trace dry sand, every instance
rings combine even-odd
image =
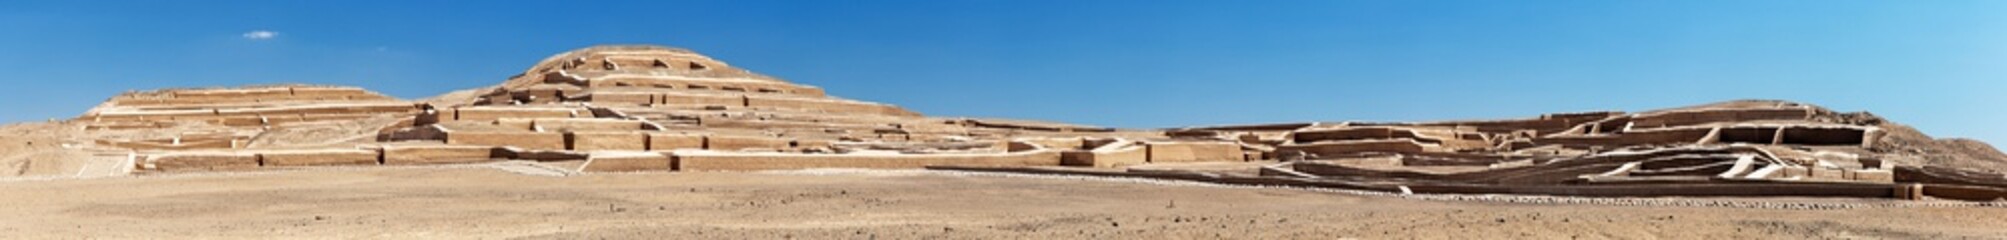
[[[1878,207],[1832,210],[1542,204],[1425,200],[1290,189],[1242,188],[1083,179],[970,176],[921,171],[851,172],[834,174],[768,173],[656,173],[547,177],[513,174],[491,168],[364,168],[221,174],[163,175],[78,180],[0,181],[0,232],[10,239],[355,238],[435,239],[680,239],[701,238],[918,239],[1065,238],[1188,239],[1241,238],[1245,239],[1526,238],[1542,239],[1963,238],[1997,239],[2007,235],[2007,207]],[[1764,200],[1848,204],[1888,204],[1883,200],[1760,199]]]

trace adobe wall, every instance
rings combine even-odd
[[[1041,146],[1048,149],[1063,150],[1086,150],[1085,148],[1086,144],[1084,139],[1080,138],[1019,138],[1012,141],[1025,142]]]
[[[545,131],[639,131],[644,129],[645,122],[637,120],[593,118],[567,118],[557,119],[546,118],[531,120],[531,124],[537,129],[541,129]]]
[[[423,110],[420,105],[398,102],[384,102],[380,103],[346,103],[312,104],[288,106],[221,109],[212,110],[219,116],[249,116],[272,115],[324,115],[357,114],[402,113],[413,113]]]
[[[548,132],[482,132],[460,131],[448,131],[446,135],[446,144],[464,145],[512,146],[535,150],[567,150],[566,135],[562,133]]]
[[[1777,125],[1754,125],[1752,126],[1731,126],[1721,127],[1713,142],[1735,143],[1770,144],[1825,146],[1853,146],[1870,147],[1881,135],[1877,129],[1833,126]]]
[[[1418,136],[1412,131],[1405,129],[1398,129],[1387,127],[1351,127],[1347,128],[1308,130],[1295,131],[1291,135],[1296,142],[1305,143],[1324,141],[1357,140],[1401,138],[1417,138]]]
[[[170,98],[181,99],[222,100],[245,99],[272,98],[283,98],[291,95],[290,88],[250,88],[248,89],[214,89],[192,90],[177,90],[169,92]]]
[[[499,158],[494,154],[497,148],[489,146],[451,145],[386,145],[382,147],[383,157],[383,164],[394,165],[447,164],[484,162]]]
[[[536,122],[540,119],[528,118],[500,118],[492,121],[492,125],[505,129],[516,130],[529,130],[533,131],[536,130]]]
[[[1301,123],[1283,123],[1261,124],[1237,125],[1223,125],[1213,126],[1191,127],[1184,129],[1191,130],[1228,131],[1251,132],[1273,132],[1292,131],[1302,129],[1308,127],[1315,126],[1319,123],[1311,122],[1305,122]]]
[[[101,112],[91,117],[95,121],[167,121],[180,119],[183,120],[204,120],[216,118],[217,114],[214,109],[196,109],[194,110],[163,110],[141,111],[113,111]]]
[[[1563,132],[1573,128],[1578,124],[1591,122],[1605,118],[1600,116],[1619,114],[1614,112],[1600,112],[1596,113],[1557,115],[1545,115],[1540,118],[1532,119],[1478,121],[1460,121],[1417,123],[1366,123],[1348,122],[1347,125],[1358,126],[1385,126],[1434,127],[1447,127],[1488,133],[1499,134],[1511,133],[1517,131],[1531,130],[1541,135]]]
[[[320,150],[264,150],[257,153],[264,166],[325,166],[348,165],[378,165],[379,152],[373,150],[353,149],[322,149]]]
[[[508,146],[496,147],[495,155],[499,158],[539,161],[564,161],[585,160],[589,159],[589,155],[585,153],[565,150],[546,150],[526,149],[518,147]]]
[[[1815,183],[1708,183],[1662,184],[1588,185],[1535,185],[1513,186],[1429,183],[1419,183],[1396,186],[1334,179],[1305,179],[1274,177],[1242,177],[1173,172],[1103,172],[1033,168],[937,167],[931,169],[974,171],[1133,177],[1198,181],[1225,184],[1304,187],[1393,192],[1403,192],[1441,194],[1513,194],[1610,197],[1724,196],[1770,196],[1892,198],[1906,187],[1886,184]],[[1945,188],[1933,193],[1967,199],[1988,200],[2003,198],[2005,191],[1976,188]],[[1923,192],[1932,192],[1928,187]]]
[[[727,117],[715,117],[703,116],[700,125],[707,127],[730,128],[773,129],[810,129],[820,132],[824,129],[837,129],[858,130],[862,132],[891,131],[897,131],[898,129],[882,125],[864,124],[815,122],[784,120],[762,120],[742,119]]]
[[[1964,186],[1932,184],[1926,184],[1921,190],[1922,195],[1938,198],[1968,201],[1980,201],[1991,202],[2000,201],[2007,198],[2007,189],[1990,187],[1976,186]]]
[[[670,171],[674,165],[671,157],[662,153],[646,152],[596,152],[591,154],[586,163],[578,170],[582,172],[622,172],[645,171]]]
[[[1460,149],[1487,149],[1494,146],[1483,133],[1473,132],[1460,132],[1439,126],[1422,128],[1394,127],[1353,127],[1296,131],[1289,134],[1297,143],[1309,143],[1323,141],[1369,140],[1374,139],[1412,139],[1426,143],[1437,144],[1445,148]]]
[[[586,100],[597,106],[641,105],[656,103],[657,94],[641,92],[602,92],[596,91],[583,96]]]
[[[566,133],[570,143],[569,149],[579,151],[622,150],[629,151],[643,151],[648,150],[648,136],[645,132],[630,131],[626,132],[572,132]]]
[[[1749,109],[1715,109],[1675,111],[1647,114],[1643,114],[1633,117],[1632,124],[1638,127],[1661,127],[1694,125],[1707,123],[1720,122],[1764,120],[1800,120],[1809,119],[1814,113],[1812,108],[1804,108],[1792,107],[1790,108]]]
[[[967,127],[991,128],[988,130],[1023,130],[1049,132],[1114,132],[1116,129],[1098,127],[1036,122],[1010,121],[1002,121],[982,119],[956,119],[951,121],[957,124]]]
[[[1582,136],[1563,136],[1536,138],[1532,140],[1535,145],[1560,145],[1574,147],[1611,147],[1643,145],[1688,144],[1698,143],[1708,139],[1714,129],[1708,128],[1682,128],[1678,129],[1670,129],[1626,132],[1614,134]]]
[[[792,140],[788,139],[768,137],[746,136],[720,135],[706,136],[705,149],[724,151],[735,151],[747,149],[788,149],[792,147],[791,144]]]
[[[255,88],[180,90],[165,91],[166,99],[187,101],[192,103],[197,102],[263,102],[287,100],[387,100],[392,99],[360,88],[346,87],[257,87]]]
[[[656,94],[654,103],[659,105],[682,106],[733,106],[742,107],[747,105],[745,97],[734,95],[716,95],[694,94],[665,93]]]
[[[1214,161],[1242,161],[1245,157],[1239,144],[1230,142],[1144,142],[1149,162],[1156,163],[1185,162]]]
[[[391,99],[388,97],[373,93],[361,88],[354,88],[350,87],[340,88],[323,88],[301,87],[295,87],[290,89],[293,97],[298,98],[324,100],[344,99],[347,100],[366,100]]]
[[[632,86],[687,90],[705,90],[725,92],[784,94],[814,97],[820,97],[825,96],[821,89],[779,82],[725,80],[719,79],[664,76],[611,75],[590,80],[586,82],[590,87],[613,87]],[[727,89],[743,89],[739,91],[728,91]]]
[[[921,115],[896,106],[875,103],[821,99],[810,99],[752,96],[748,96],[745,103],[747,107],[758,108],[809,110],[816,112],[851,113],[897,116],[908,116],[917,117]]]
[[[174,152],[148,155],[143,165],[145,169],[164,171],[202,171],[225,170],[248,170],[260,167],[258,155],[253,153],[245,152]]]
[[[663,151],[685,149],[704,149],[705,145],[705,136],[679,133],[661,133],[649,133],[647,150],[656,151]]]
[[[1399,153],[1421,153],[1426,151],[1427,147],[1418,142],[1406,139],[1391,139],[1387,140],[1362,140],[1327,142],[1290,144],[1279,146],[1275,149],[1278,153],[1296,151],[1324,156],[1328,156],[1359,153],[1374,152]]]
[[[1062,152],[1061,164],[1067,166],[1078,166],[1104,168],[1110,168],[1144,164],[1149,162],[1147,148],[1142,146],[1128,146],[1123,148],[1111,149],[1105,151],[1085,150],[1072,150]]]
[[[578,116],[578,109],[566,108],[532,108],[510,107],[492,107],[475,106],[471,107],[459,107],[453,109],[453,119],[461,121],[491,121],[504,118],[569,118]]]
[[[1793,127],[1787,127],[1782,129],[1781,135],[1778,140],[1784,144],[1806,145],[1851,146],[1861,146],[1865,147],[1873,142],[1870,138],[1870,133],[1861,129],[1839,128]]]
[[[140,150],[183,150],[206,149],[232,149],[241,147],[241,140],[231,139],[185,139],[178,144],[167,142],[143,141],[118,141],[112,140],[100,139],[95,141],[100,145],[129,149]]]
[[[931,166],[949,165],[956,166],[1055,166],[1060,164],[1060,152],[1041,149],[1040,151],[992,154],[796,154],[774,153],[732,153],[708,151],[678,151],[672,154],[678,165],[677,169],[685,171],[743,171],[830,168],[907,169],[916,169]]]

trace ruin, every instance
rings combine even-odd
[[[927,169],[1160,178],[1235,184],[1297,186],[1409,193],[1570,195],[1575,196],[1800,196],[1917,199],[1930,198],[1983,201],[2007,198],[2007,180],[1996,174],[1926,165],[1925,154],[1900,141],[1919,134],[1892,131],[1885,120],[1859,113],[1840,113],[1816,106],[1782,101],[1735,101],[1638,113],[1612,112],[1556,113],[1524,119],[1411,123],[1313,122],[1155,129],[1121,129],[1019,120],[932,117],[889,104],[839,98],[817,88],[755,73],[687,50],[652,46],[598,46],[553,55],[496,86],[466,97],[405,101],[350,87],[294,85],[203,89],[173,89],[120,94],[73,120],[89,133],[85,148],[98,153],[131,155],[133,172],[143,174],[201,171],[239,171],[340,166],[463,164],[510,160],[545,162],[582,172],[753,171],[816,168]]]

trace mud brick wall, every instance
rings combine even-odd
[[[546,132],[474,132],[456,131],[447,133],[446,143],[457,145],[511,146],[534,150],[567,150],[566,135],[562,133]]]
[[[151,170],[168,171],[200,171],[223,170],[246,170],[258,168],[260,164],[257,154],[246,152],[176,152],[151,155],[147,156],[144,167]]]
[[[1229,142],[1149,142],[1144,144],[1147,149],[1148,161],[1155,163],[1178,162],[1221,161],[1240,161],[1245,158],[1238,144]]]
[[[271,150],[257,152],[264,166],[327,166],[350,165],[378,165],[380,152],[374,150],[354,149],[324,149],[320,150]]]
[[[569,132],[568,135],[570,145],[569,149],[577,151],[592,151],[615,150],[638,151],[648,150],[648,135],[643,132]]]
[[[906,169],[917,169],[929,166],[1054,166],[1060,163],[1060,153],[1056,151],[1043,150],[1030,152],[990,154],[941,154],[885,155],[813,154],[761,153],[733,153],[702,151],[679,151],[672,154],[680,171],[742,171],[829,168]]]
[[[496,148],[489,146],[452,145],[414,145],[408,146],[391,145],[382,147],[384,164],[395,165],[440,164],[484,162],[497,158],[494,154]]]

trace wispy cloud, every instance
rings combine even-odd
[[[274,31],[264,30],[257,30],[255,31],[248,32],[241,35],[244,38],[252,40],[265,40],[275,38],[280,34]]]

